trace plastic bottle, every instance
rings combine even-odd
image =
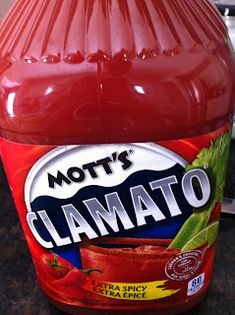
[[[202,0],[172,1],[150,0],[36,0],[18,0],[14,5],[0,28],[0,104],[1,152],[4,165],[42,289],[56,307],[74,314],[98,314],[141,313],[174,314],[189,309],[201,300],[207,291],[212,274],[222,195],[228,155],[234,103],[234,61],[225,27],[216,9],[210,1]]]

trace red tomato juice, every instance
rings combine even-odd
[[[159,0],[37,0],[17,0],[0,26],[0,119],[1,155],[16,206],[32,256],[40,286],[50,301],[60,309],[72,314],[177,314],[193,307],[204,297],[211,281],[216,248],[222,197],[228,159],[234,103],[234,58],[226,28],[215,6],[208,0],[167,1]]]

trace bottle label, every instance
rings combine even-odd
[[[67,146],[37,146],[17,144],[2,140],[2,153],[4,165],[34,261],[40,283],[44,291],[54,300],[79,306],[95,308],[124,309],[162,307],[177,304],[201,294],[208,286],[211,277],[219,224],[219,219],[229,151],[231,133],[229,124],[223,128],[214,132],[190,139],[153,143],[139,143]]]

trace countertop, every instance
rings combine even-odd
[[[1,191],[0,198],[1,202],[0,221],[0,301],[0,315],[61,315],[65,314],[55,309],[42,294],[37,283],[32,262],[15,209],[2,166],[0,164],[0,183]],[[223,215],[221,220],[220,233],[218,244],[218,248],[215,263],[214,276],[213,281],[206,298],[194,309],[184,315],[235,315],[235,216],[231,216]],[[235,197],[235,168],[235,142],[232,142],[231,155],[228,173],[228,178],[226,186],[225,195],[230,198]]]

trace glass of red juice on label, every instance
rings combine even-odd
[[[19,215],[32,256],[40,286],[50,301],[60,309],[72,314],[176,314],[190,309],[203,298],[211,281],[225,176],[228,159],[234,103],[234,60],[226,28],[213,4],[207,0],[170,1],[146,0],[68,0],[28,1],[18,0],[14,4],[0,27],[0,109],[1,155]]]

